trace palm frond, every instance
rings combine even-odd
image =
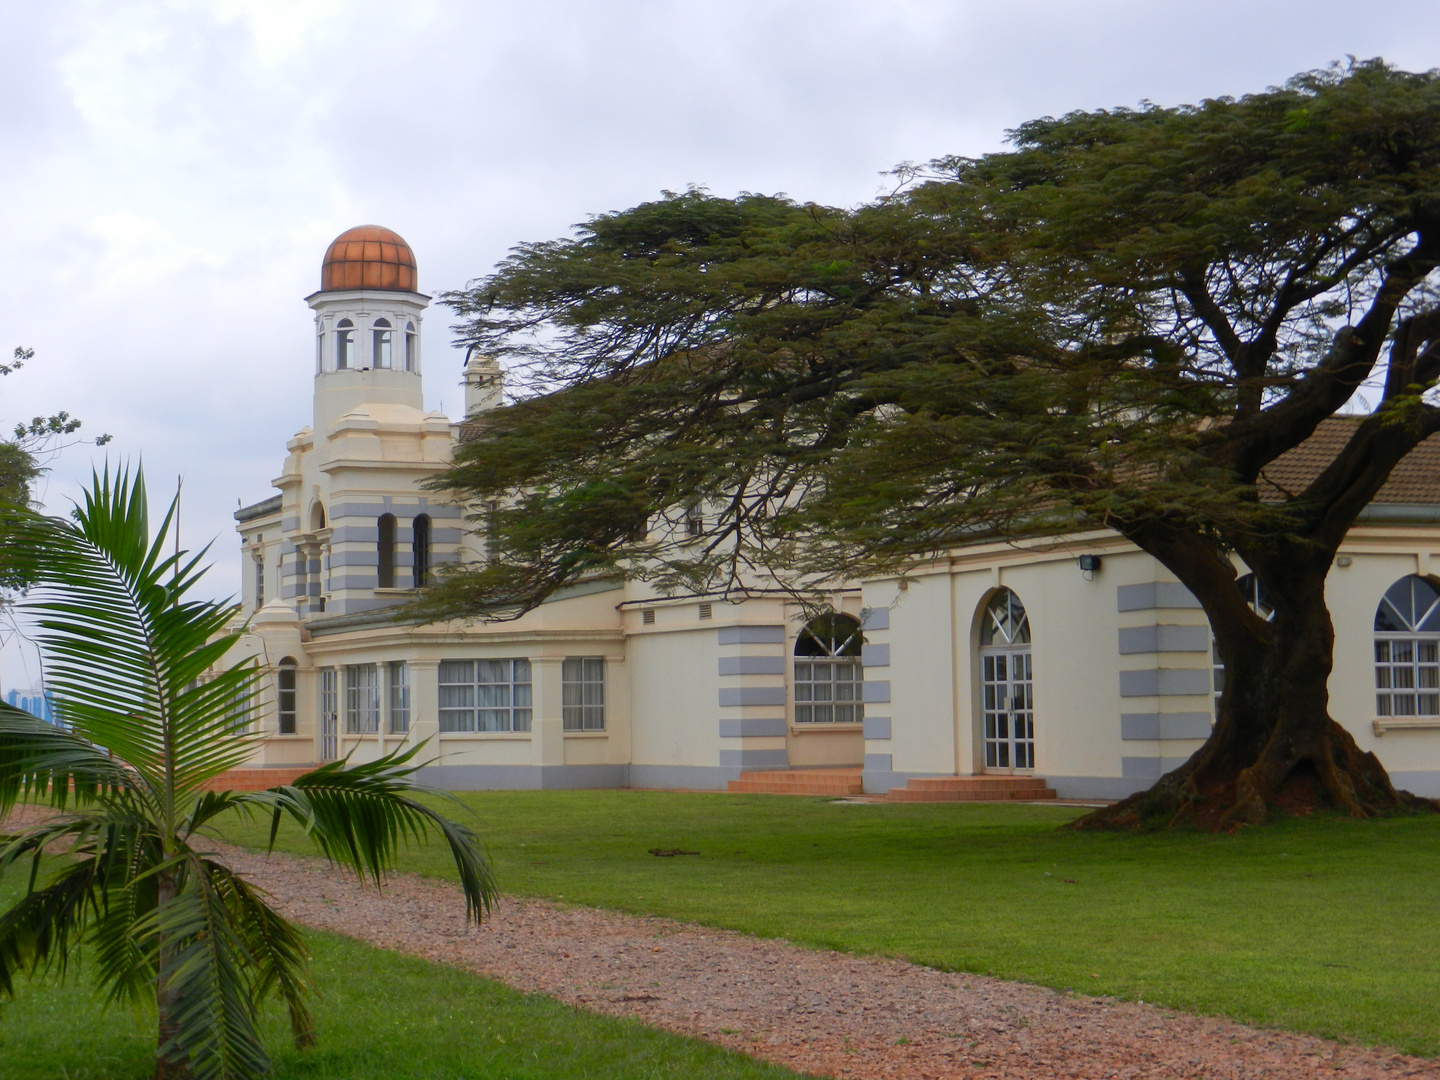
[[[17,904],[0,916],[0,994],[14,998],[16,976],[54,966],[63,972],[73,949],[84,933],[90,918],[99,912],[98,892],[104,875],[102,866],[94,859],[68,865],[44,888],[29,891]]]
[[[240,664],[209,680],[200,679],[239,639],[231,628],[239,608],[184,599],[201,575],[204,551],[193,557],[166,551],[167,533],[174,515],[173,501],[154,537],[150,536],[144,479],[121,471],[112,478],[108,468],[93,478],[73,521],[12,508],[0,512],[4,527],[16,538],[0,554],[34,589],[21,606],[36,615],[47,666],[47,684],[56,697],[58,710],[77,735],[110,749],[167,800],[189,798],[212,777],[242,762],[253,752],[254,738],[235,731],[235,714],[253,706],[260,689],[255,664]]]
[[[310,954],[301,933],[265,901],[259,890],[221,863],[203,858],[202,863],[216,890],[224,899],[232,914],[255,968],[254,997],[257,1004],[272,993],[286,1004],[296,1045],[303,1048],[314,1044],[314,1021],[304,1000],[311,990],[304,973]]]
[[[168,1005],[169,1030],[163,1032],[157,1055],[163,1060],[187,1063],[195,1080],[246,1080],[266,1074],[270,1063],[259,1036],[253,990],[248,971],[254,964],[221,891],[216,889],[200,857],[187,851],[166,864],[165,872],[175,872],[178,887],[175,895],[137,923],[136,928],[143,942],[153,942],[160,955],[158,994]]]
[[[11,706],[0,703],[0,818],[4,817],[20,800],[46,801],[61,811],[72,802],[84,806],[106,792],[135,788],[138,776],[85,739]]]
[[[423,744],[357,766],[335,761],[297,778],[293,784],[260,792],[236,793],[235,804],[262,807],[271,812],[271,846],[281,821],[287,815],[300,825],[328,860],[378,884],[394,871],[398,851],[409,842],[424,842],[433,828],[444,839],[453,856],[466,902],[467,918],[479,922],[499,898],[493,869],[474,832],[414,799],[417,794],[443,795],[414,784],[412,777],[419,766],[411,764]]]

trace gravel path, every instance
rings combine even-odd
[[[1351,1078],[1440,1077],[1440,1063],[1107,999],[1070,995],[1024,984],[949,973],[898,961],[816,951],[690,924],[509,896],[484,928],[466,927],[458,886],[410,876],[396,878],[380,893],[311,860],[228,851],[235,866],[272,893],[288,916],[307,925],[465,969],[587,1009],[637,1018],[649,1024],[709,1040],[803,1072],[861,1080],[951,1078],[1138,1078]]]
[[[286,916],[302,924],[457,967],[591,1010],[624,1016],[726,1046],[802,1072],[856,1080],[971,1078],[1110,1080],[1299,1080],[1322,1076],[1361,1080],[1420,1076],[1440,1080],[1440,1062],[1345,1045],[1137,1004],[1068,994],[1020,983],[940,971],[899,961],[819,951],[684,923],[509,896],[484,927],[467,926],[458,886],[412,876],[397,876],[380,892],[315,861],[227,848],[221,850],[233,866],[267,890]]]

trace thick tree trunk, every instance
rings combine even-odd
[[[1328,681],[1332,668],[1334,633],[1323,590],[1330,559],[1300,546],[1250,558],[1275,610],[1272,622],[1251,611],[1239,595],[1227,561],[1216,560],[1225,571],[1181,574],[1207,611],[1225,669],[1225,685],[1215,726],[1207,742],[1184,764],[1144,791],[1078,820],[1077,829],[1148,828],[1187,824],[1220,831],[1263,822],[1274,812],[1305,814],[1326,808],[1359,818],[1437,809],[1436,803],[1396,790],[1375,754],[1362,752],[1351,735],[1328,715]]]

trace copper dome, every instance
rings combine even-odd
[[[381,226],[365,225],[347,230],[334,240],[327,250],[322,265],[321,291],[372,290],[414,292],[418,291],[417,265],[410,247],[398,234]]]

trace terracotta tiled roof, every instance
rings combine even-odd
[[[1322,422],[1314,434],[1299,446],[1285,453],[1263,470],[1261,478],[1261,498],[1277,499],[1304,489],[1338,454],[1360,423],[1360,417],[1333,417]],[[1440,506],[1440,434],[1424,441],[1395,467],[1390,476],[1373,501],[1377,504]]]

